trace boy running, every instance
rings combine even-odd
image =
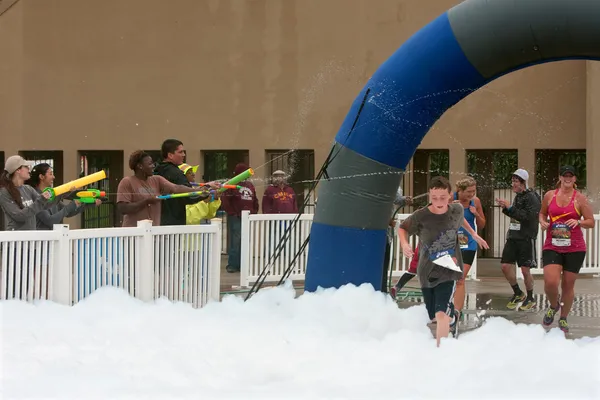
[[[458,230],[463,226],[480,246],[487,249],[488,245],[471,227],[465,219],[463,206],[459,204],[449,204],[452,188],[448,180],[443,177],[433,177],[428,185],[430,205],[415,212],[402,222],[399,229],[400,241],[404,255],[409,258],[413,256],[413,252],[408,240],[408,235],[417,235],[419,239],[419,258],[417,272],[425,304],[430,320],[436,319],[436,336],[438,348],[442,337],[447,337],[450,332],[456,337],[458,317],[453,305],[453,296],[456,284],[463,276],[463,265],[461,253],[458,241]]]

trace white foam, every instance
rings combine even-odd
[[[68,307],[42,301],[33,305],[15,301],[0,302],[2,316],[2,391],[6,399],[43,398],[65,399],[178,398],[202,399],[339,398],[355,399],[396,398],[450,399],[501,398],[598,398],[600,385],[600,338],[568,340],[556,329],[547,333],[540,325],[518,325],[501,318],[490,318],[482,328],[442,342],[438,349],[427,325],[428,319],[423,305],[400,310],[389,297],[364,285],[306,294],[296,299],[290,287],[262,291],[247,302],[232,296],[199,310],[162,300],[149,304],[131,298],[119,290],[107,288],[98,291],[77,306]]]

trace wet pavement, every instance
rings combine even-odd
[[[505,307],[512,295],[512,290],[503,278],[489,278],[476,282],[467,282],[467,293],[462,324],[467,330],[478,327],[486,318],[495,317],[501,317],[516,323],[533,324],[540,324],[547,309],[548,303],[546,296],[543,292],[543,281],[541,277],[535,280],[534,289],[534,297],[537,304],[529,311],[510,310]],[[570,329],[568,338],[595,337],[600,336],[600,278],[584,277],[577,280],[575,287],[575,299],[570,313],[567,318]],[[397,302],[400,308],[406,308],[422,302],[422,296],[410,296]],[[416,292],[420,289],[413,286],[403,290]],[[549,329],[557,327],[558,317]],[[523,283],[519,281],[520,286],[524,290]]]
[[[534,295],[537,304],[529,311],[510,310],[505,307],[513,293],[509,285],[503,277],[490,277],[482,278],[478,281],[467,281],[466,285],[467,293],[462,324],[464,329],[468,330],[477,327],[487,318],[496,316],[505,318],[516,323],[535,324],[541,324],[544,313],[548,306],[547,298],[543,292],[543,276],[535,276]],[[591,276],[582,276],[577,281],[575,287],[575,299],[571,312],[568,317],[570,329],[568,338],[595,337],[600,337],[600,278],[595,278]],[[221,292],[233,292],[245,297],[248,291],[241,291],[239,287],[240,273],[227,273],[223,267],[221,277]],[[420,291],[417,280],[412,280],[402,292],[412,292],[410,296],[398,301],[398,306],[402,308],[410,307],[422,303],[422,297],[417,295]],[[294,280],[294,286],[302,286],[303,282]],[[520,289],[525,290],[523,281],[519,281]],[[558,316],[551,327],[557,327]],[[298,296],[302,293],[302,289],[297,289]]]

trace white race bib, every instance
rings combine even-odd
[[[436,264],[448,269],[458,272],[462,272],[460,268],[457,266],[453,259],[450,255],[447,254],[443,256],[432,261]]]
[[[571,246],[571,230],[569,226],[563,223],[556,223],[552,225],[551,231],[552,239],[551,241],[553,246],[560,247],[566,247]]]
[[[521,224],[519,223],[510,223],[509,228],[510,230],[519,231],[521,226]]]
[[[460,249],[466,249],[470,246],[468,246],[469,238],[464,232],[460,231],[459,231],[457,237],[458,235],[458,240],[460,247]]]

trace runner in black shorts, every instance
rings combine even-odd
[[[485,226],[486,221],[480,199],[476,197],[476,181],[471,177],[467,177],[459,180],[456,184],[456,191],[453,197],[453,202],[462,205],[464,209],[464,217],[474,231]],[[464,228],[460,228],[458,232],[458,239],[461,251],[464,266],[462,279],[458,280],[456,284],[455,301],[456,310],[462,315],[466,294],[465,279],[468,275],[475,258],[477,250],[477,243],[472,237]]]
[[[587,247],[582,228],[594,228],[595,222],[592,209],[586,196],[575,189],[576,175],[575,168],[571,166],[563,166],[560,171],[558,189],[550,191],[545,194],[538,220],[542,228],[547,231],[546,238],[543,247],[543,257],[545,290],[550,306],[546,312],[543,321],[543,326],[549,326],[553,323],[555,315],[560,310],[559,328],[566,333],[570,330],[566,319],[574,301],[574,285],[586,255]],[[559,285],[562,290],[562,299],[559,299]]]
[[[512,188],[516,195],[511,206],[507,200],[496,199],[504,214],[511,218],[506,241],[501,258],[502,270],[514,293],[506,308],[514,309],[521,303],[520,310],[529,310],[536,304],[533,295],[534,281],[530,271],[530,267],[537,267],[536,240],[539,229],[538,219],[541,206],[541,200],[539,194],[528,187],[528,172],[522,169],[517,169],[512,176]],[[524,277],[527,295],[519,287],[516,276],[515,263],[520,267]]]

